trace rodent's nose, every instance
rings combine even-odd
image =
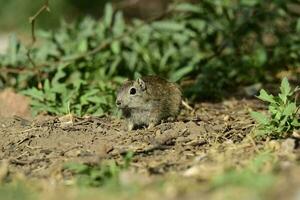
[[[120,100],[116,100],[116,105],[119,106],[121,105],[121,101]]]

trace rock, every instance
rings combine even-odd
[[[0,117],[12,117],[15,115],[25,118],[32,118],[29,103],[29,98],[15,92],[11,89],[6,89],[0,92]]]

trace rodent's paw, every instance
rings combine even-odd
[[[128,122],[127,127],[128,132],[129,131],[133,130],[134,126],[135,125],[131,122]]]
[[[151,129],[151,128],[155,127],[155,123],[151,122],[150,122],[147,128],[147,129]]]
[[[168,117],[166,120],[166,122],[174,122],[176,118],[177,117]]]

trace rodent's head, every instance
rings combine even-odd
[[[123,108],[139,108],[143,107],[145,102],[146,86],[145,82],[140,78],[139,77],[136,81],[130,80],[126,81],[120,88],[117,93],[117,97],[116,102],[117,107],[122,109]]]

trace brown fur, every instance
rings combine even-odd
[[[180,106],[181,105],[182,95],[180,90],[176,84],[167,81],[157,76],[146,76],[134,81],[130,80],[125,82],[120,88],[117,95],[117,99],[118,107],[123,111],[123,116],[127,119],[128,125],[129,130],[137,126],[145,125],[151,127],[170,117],[174,118],[178,115]],[[133,88],[136,92],[134,95],[130,94],[130,90]]]

